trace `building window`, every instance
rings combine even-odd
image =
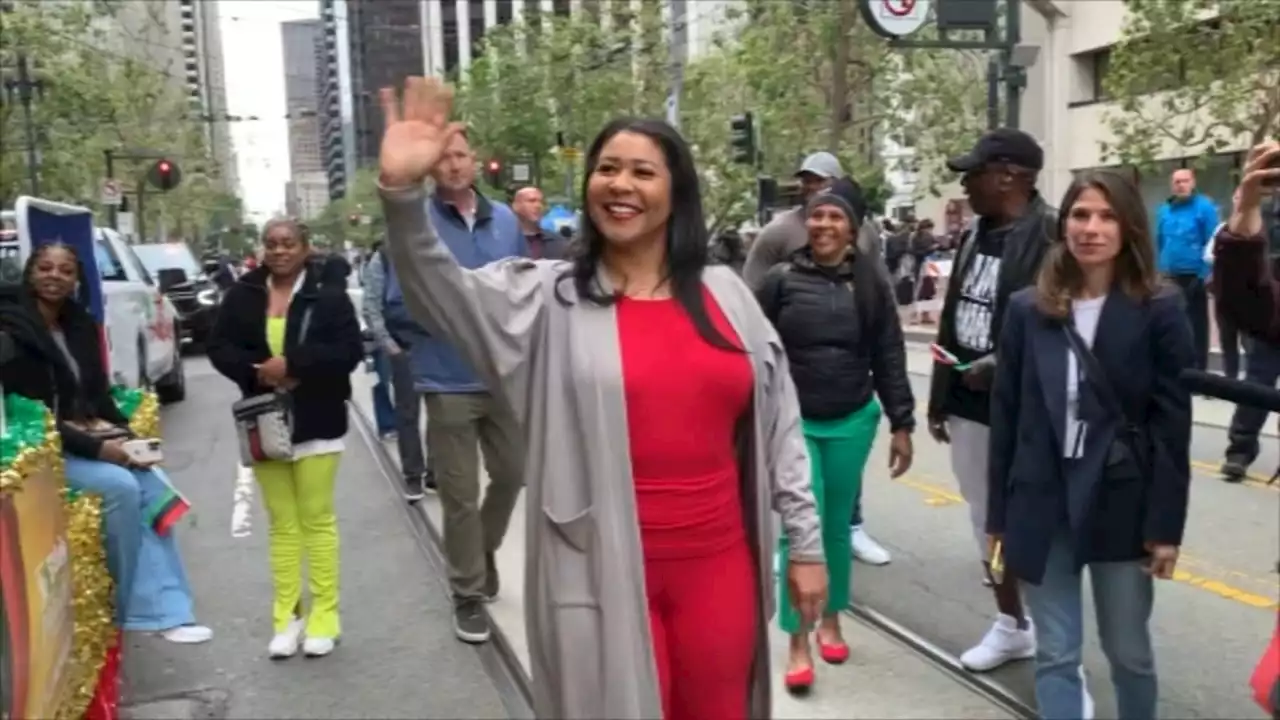
[[[484,0],[469,0],[468,6],[471,52],[473,58],[478,57],[483,46],[483,40],[486,30],[484,14]]]
[[[570,13],[570,0],[553,0],[553,14],[561,16],[568,16]]]
[[[513,19],[514,7],[514,0],[497,0],[496,5],[496,20],[499,25],[505,25],[510,23]]]
[[[1106,88],[1106,83],[1110,65],[1111,49],[1104,49],[1091,54],[1089,60],[1089,72],[1091,83],[1090,101],[1103,101],[1110,98]]]
[[[456,3],[452,0],[439,0],[441,15],[442,39],[444,51],[444,70],[446,75],[453,73],[458,67],[460,60],[460,53],[458,31],[458,20],[456,10]]]

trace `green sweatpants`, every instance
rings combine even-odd
[[[862,481],[862,475],[874,441],[881,415],[880,403],[873,399],[864,406],[846,417],[832,420],[803,419],[803,429],[811,462],[812,485],[821,522],[823,545],[829,579],[829,598],[826,611],[830,615],[845,610],[849,604],[852,564],[852,554],[849,521]],[[778,546],[780,575],[778,581],[780,627],[791,635],[802,631],[800,617],[790,598],[786,579],[789,554],[789,541],[783,533]]]

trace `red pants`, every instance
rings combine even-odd
[[[750,684],[757,629],[757,585],[754,561],[746,541],[714,555],[687,559],[646,559],[645,575],[654,653],[659,674],[664,720],[745,720],[748,716]]]

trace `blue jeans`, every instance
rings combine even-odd
[[[65,455],[65,467],[68,484],[72,489],[101,496],[102,500],[103,529],[108,570],[116,584],[115,611],[116,622],[126,630],[159,631],[195,622],[189,585],[172,531],[162,538],[144,521],[146,508],[167,491],[159,468],[138,471],[101,461]]]
[[[375,423],[379,435],[385,435],[396,430],[395,408],[391,398],[391,371],[390,360],[385,350],[379,349],[374,353],[374,369],[377,381],[372,389]]]
[[[1038,648],[1035,660],[1035,688],[1040,717],[1046,720],[1077,720],[1083,716],[1085,686],[1082,670],[1083,621],[1082,576],[1076,572],[1068,535],[1064,529],[1055,536],[1047,560],[1044,579],[1040,585],[1022,584],[1029,613],[1034,619]],[[1089,564],[1089,568],[1100,643],[1110,665],[1119,718],[1123,720],[1155,720],[1157,707],[1157,680],[1149,628],[1154,589],[1152,578],[1144,572],[1141,561]]]

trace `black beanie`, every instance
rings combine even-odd
[[[839,208],[849,218],[851,225],[855,230],[861,226],[866,213],[866,202],[860,186],[853,180],[849,178],[839,178],[831,186],[815,194],[806,204],[806,215],[819,205],[831,205]]]

